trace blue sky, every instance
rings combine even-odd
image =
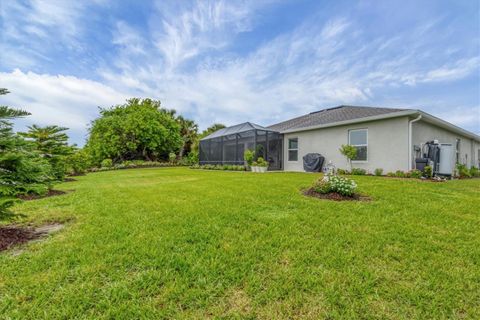
[[[230,125],[249,120],[262,125],[267,125],[309,112],[342,104],[419,108],[480,135],[480,9],[478,1],[185,1],[134,1],[0,0],[0,87],[7,87],[12,93],[0,98],[0,103],[28,109],[33,115],[17,123],[17,129],[22,130],[29,124],[57,124],[69,127],[72,141],[83,145],[89,122],[98,115],[98,106],[105,107],[122,103],[129,97],[150,97],[161,100],[164,107],[173,108],[196,121],[204,128],[216,121]]]

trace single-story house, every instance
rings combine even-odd
[[[325,157],[325,163],[331,162],[338,168],[350,168],[347,160],[338,149],[344,144],[353,145],[357,150],[356,158],[352,163],[353,167],[366,169],[369,173],[380,167],[386,172],[393,172],[397,170],[408,171],[416,167],[415,159],[422,156],[423,147],[426,142],[435,140],[439,143],[450,147],[451,162],[464,164],[468,167],[475,166],[480,168],[480,136],[420,110],[351,106],[344,105],[314,112],[266,127],[247,122],[219,130],[200,140],[200,164],[244,164],[243,153],[248,149],[254,150],[270,162],[269,170],[304,171],[302,157],[309,153],[318,153]]]

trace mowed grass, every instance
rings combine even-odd
[[[17,204],[14,211],[27,215],[16,222],[40,224],[50,221],[64,221],[67,227],[45,240],[24,246],[22,254],[0,253],[0,318],[27,319],[134,319],[149,318],[202,319],[206,318],[273,319],[480,319],[480,179],[437,183],[374,177],[355,177],[361,192],[374,198],[372,202],[335,202],[304,197],[299,190],[308,187],[319,175],[298,173],[272,173],[262,174],[192,170],[184,168],[163,168],[114,171],[91,174],[57,187],[62,190],[76,190],[66,195]]]

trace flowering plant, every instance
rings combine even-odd
[[[320,193],[336,192],[342,195],[350,197],[354,195],[357,187],[356,183],[352,180],[344,177],[333,175],[325,175],[322,179],[315,184],[314,190]]]
[[[344,177],[337,176],[333,176],[329,178],[329,183],[332,191],[336,192],[345,196],[353,196],[355,192],[357,187],[356,183],[352,180]]]

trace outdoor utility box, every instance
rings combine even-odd
[[[325,158],[320,154],[316,153],[307,153],[303,158],[303,166],[305,171],[308,172],[320,172],[322,168],[323,164]]]
[[[416,169],[421,171],[424,172],[425,168],[428,164],[428,159],[426,158],[416,158],[415,161]]]

